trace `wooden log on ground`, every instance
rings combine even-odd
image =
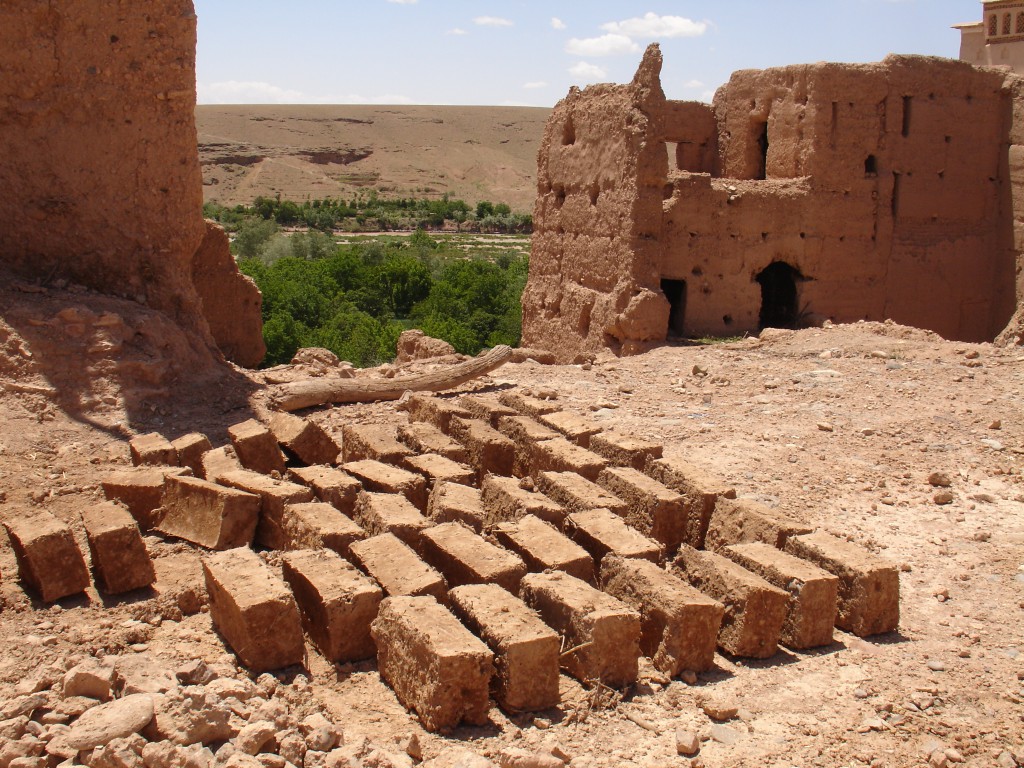
[[[498,368],[512,357],[512,349],[505,345],[499,345],[485,353],[446,369],[427,373],[389,379],[365,379],[351,378],[345,379],[317,378],[291,382],[277,386],[272,393],[272,403],[281,410],[292,411],[329,403],[345,403],[368,402],[399,399],[404,392],[441,391],[455,387]]]

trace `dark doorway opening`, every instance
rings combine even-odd
[[[769,145],[768,128],[767,122],[760,125],[760,132],[757,137],[758,157],[758,164],[757,173],[754,179],[763,180],[767,178],[767,161]]]
[[[797,282],[805,279],[799,271],[785,262],[777,261],[772,263],[758,274],[755,279],[761,285],[761,307],[759,318],[759,327],[792,328],[796,326],[800,314],[797,291]]]
[[[680,338],[684,336],[684,329],[686,305],[687,286],[685,280],[661,279],[661,289],[670,305],[670,309],[667,336],[671,337]]]

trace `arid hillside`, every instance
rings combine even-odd
[[[353,195],[360,190],[398,196],[434,197],[446,193],[473,203],[483,200],[508,203],[516,211],[532,211],[535,196],[536,154],[549,110],[544,108],[423,106],[198,106],[196,118],[206,200],[226,204],[249,203],[260,194],[296,200]]]

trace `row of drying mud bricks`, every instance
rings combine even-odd
[[[888,631],[898,623],[898,586],[894,570],[859,550],[752,503],[728,499],[732,494],[690,466],[660,458],[660,446],[600,433],[582,417],[551,410],[553,404],[512,394],[503,402],[468,396],[460,404],[434,397],[416,397],[408,404],[413,421],[399,430],[406,445],[431,454],[416,456],[391,436],[372,429],[345,429],[342,464],[362,482],[326,465],[292,469],[292,476],[311,489],[233,467],[224,451],[215,463],[198,459],[200,472],[215,468],[217,481],[262,498],[255,538],[268,549],[326,546],[356,561],[377,584],[331,551],[290,553],[285,557],[284,573],[294,597],[251,550],[240,549],[207,558],[205,566],[214,622],[244,663],[257,670],[302,662],[302,625],[326,657],[341,660],[365,658],[377,650],[381,673],[428,727],[446,727],[464,719],[473,723],[485,711],[492,659],[497,668],[495,695],[509,709],[539,709],[556,704],[560,642],[571,648],[560,664],[580,679],[620,686],[634,681],[641,651],[668,674],[709,668],[716,645],[735,655],[772,656],[779,640],[797,649],[832,642],[832,623],[860,634]],[[251,421],[232,431],[237,457],[270,472],[284,468],[277,444],[249,453],[239,443],[266,429]],[[329,518],[345,520],[351,531],[340,536],[296,537],[296,526],[281,523],[301,509],[321,509],[319,531],[330,529]],[[379,460],[415,467],[435,482],[428,501],[425,486]],[[450,463],[471,462],[476,472],[430,476],[440,457]],[[165,494],[173,499],[175,490],[203,482],[169,475]],[[457,675],[456,696],[449,675],[465,666],[485,683],[471,685]],[[532,475],[545,495],[524,489],[511,475]],[[231,544],[219,535],[198,543],[216,549]],[[664,553],[679,550],[669,572],[660,566]],[[498,548],[463,526],[488,530]],[[594,588],[594,561],[600,562],[600,592]],[[335,508],[357,518],[366,530],[334,512]],[[468,486],[474,476],[483,477],[482,492]],[[275,617],[273,633],[266,633],[267,615]],[[485,648],[462,624],[487,641]],[[458,613],[460,624],[441,603]]]

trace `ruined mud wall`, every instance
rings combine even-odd
[[[0,158],[0,203],[6,220],[0,231],[0,263],[21,277],[39,281],[65,280],[113,295],[131,298],[170,315],[179,325],[203,339],[212,339],[193,280],[193,260],[207,231],[201,215],[202,187],[194,123],[196,19],[191,0],[151,0],[143,4],[96,0],[55,4],[13,0],[0,4]],[[247,300],[238,307],[230,337],[217,337],[217,343],[246,347],[250,353],[236,361],[250,366],[260,362],[252,350],[260,333],[257,290],[239,275],[232,262],[222,268],[219,279],[236,282]]]
[[[799,311],[840,321],[887,318],[936,331],[949,338],[977,341],[993,339],[1013,312],[1013,273],[1017,251],[1013,239],[1013,199],[1007,155],[1013,99],[1003,74],[979,70],[954,61],[920,57],[889,57],[883,63],[867,65],[823,64],[738,73],[717,93],[714,106],[720,127],[721,179],[680,179],[665,215],[665,272],[690,273],[696,290],[688,290],[687,326],[696,333],[730,333],[757,329],[762,290],[754,277],[774,261],[786,262],[803,275],[797,282]]]
[[[530,279],[524,299],[524,336],[530,344],[557,349],[564,360],[599,346],[622,353],[668,335],[730,335],[757,330],[766,321],[763,270],[783,265],[794,292],[785,321],[888,319],[936,331],[949,338],[977,341],[994,339],[1014,311],[1015,266],[1023,245],[1016,236],[1023,212],[1024,151],[1019,147],[1020,81],[1014,76],[943,59],[895,56],[871,65],[816,64],[736,73],[711,105],[666,101],[653,78],[647,90],[658,98],[629,99],[630,86],[598,86],[572,92],[554,111],[539,157],[541,171]],[[647,189],[646,208],[610,198],[616,210],[573,206],[571,218],[551,204],[549,187],[575,191],[609,166],[616,168],[616,189]],[[644,323],[608,331],[615,309],[628,305],[629,290],[655,294],[674,292],[669,312],[652,298],[644,301]],[[633,238],[610,239],[606,253],[612,260],[594,276],[601,257],[577,251],[610,219]],[[614,138],[618,125],[643,126],[635,142],[624,146]],[[636,78],[651,77],[661,56],[651,48]],[[571,116],[576,140],[568,149],[557,142]]]
[[[664,143],[656,140],[659,131],[650,118],[665,102],[659,79],[661,56],[657,48],[648,51],[631,85],[603,85],[573,90],[557,105],[547,125],[538,157],[538,197],[535,209],[533,242],[530,274],[523,300],[523,346],[541,346],[553,351],[564,361],[608,347],[618,351],[640,341],[662,337],[668,314],[668,304],[656,287],[660,258],[657,239],[661,224],[661,204],[666,159]]]

